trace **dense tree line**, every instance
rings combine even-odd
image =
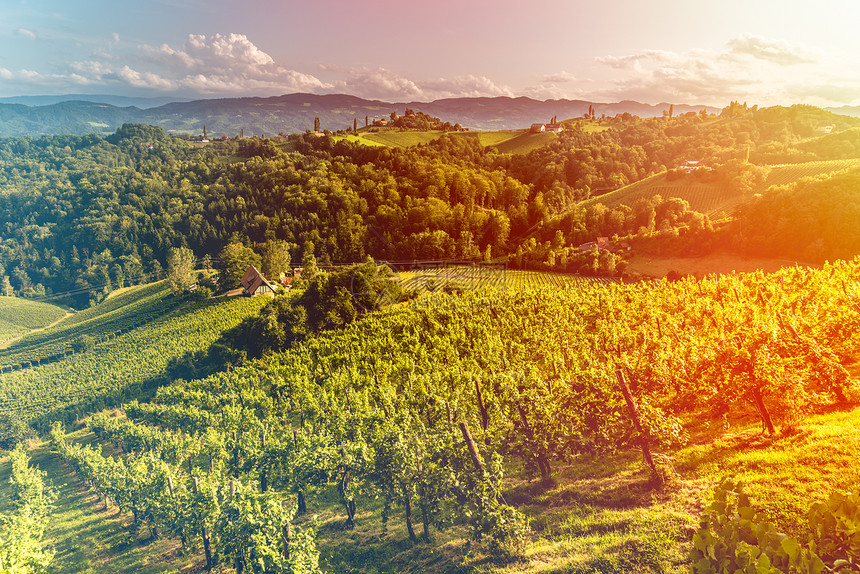
[[[735,104],[718,117],[692,113],[676,118],[642,119],[627,115],[605,120],[571,120],[555,142],[524,155],[501,154],[494,148],[484,148],[472,133],[447,134],[430,143],[403,149],[369,147],[312,134],[273,139],[252,138],[195,148],[155,127],[127,124],[104,140],[96,135],[0,139],[0,281],[4,292],[34,297],[66,292],[75,306],[87,305],[115,288],[163,276],[171,248],[189,248],[196,258],[215,257],[229,244],[240,244],[260,254],[268,242],[280,241],[288,247],[290,261],[300,262],[310,244],[320,265],[361,262],[366,256],[391,260],[513,257],[538,228],[538,243],[552,242],[561,229],[563,245],[554,247],[556,261],[564,256],[562,250],[599,235],[636,233],[651,216],[649,207],[571,209],[579,202],[692,158],[726,166],[760,162],[839,158],[858,154],[853,120],[808,107],[753,109]],[[654,224],[707,229],[700,216],[688,215],[664,197],[669,215],[661,220],[656,205]],[[750,183],[741,169],[731,184],[742,187]],[[826,123],[832,132],[810,139]],[[554,227],[542,225],[554,218],[562,222]]]

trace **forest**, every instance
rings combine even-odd
[[[579,208],[576,203],[695,158],[714,167],[715,176],[738,184],[755,175],[756,164],[858,157],[857,120],[806,107],[755,109],[732,104],[719,116],[690,113],[680,117],[643,119],[627,114],[604,120],[569,120],[556,142],[524,155],[501,154],[465,134],[449,133],[428,144],[406,148],[366,147],[330,136],[300,135],[272,139],[254,138],[216,142],[201,148],[167,135],[161,128],[127,123],[112,136],[51,136],[0,139],[0,286],[4,293],[35,297],[58,295],[80,308],[98,300],[114,288],[164,276],[169,249],[186,246],[200,261],[208,256],[215,263],[227,244],[241,244],[260,253],[266,241],[286,241],[294,263],[311,251],[321,265],[354,263],[370,257],[391,261],[434,259],[507,260],[512,265],[618,275],[623,269],[621,258],[578,252],[576,247],[599,236],[627,237],[672,229],[699,247],[720,245],[762,252],[761,241],[714,229],[707,217],[671,197],[655,198],[628,206]],[[792,248],[795,256],[821,260],[845,253],[857,233],[849,228],[832,242],[810,247],[818,238]],[[834,133],[816,136],[817,125],[836,125]],[[600,122],[601,130],[589,129],[589,122]]]

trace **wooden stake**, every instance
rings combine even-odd
[[[615,373],[618,382],[627,404],[630,415],[636,429],[639,434],[639,441],[643,454],[643,458],[650,468],[654,479],[658,486],[662,486],[663,482],[662,478],[653,460],[648,442],[648,437],[642,425],[638,410],[621,368],[616,368]]]

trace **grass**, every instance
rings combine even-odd
[[[582,202],[576,207],[587,207],[599,202],[610,208],[623,204],[631,207],[637,199],[652,197],[659,194],[664,198],[676,197],[689,201],[691,209],[707,214],[712,218],[719,218],[731,215],[737,205],[749,199],[753,194],[762,192],[773,185],[786,185],[802,178],[832,173],[857,165],[860,159],[821,161],[771,166],[764,183],[745,196],[732,190],[729,186],[719,182],[707,183],[700,182],[693,178],[687,177],[673,180],[669,180],[666,172],[655,174],[606,194]]]
[[[179,541],[163,538],[150,541],[148,531],[142,528],[139,537],[133,538],[130,534],[131,515],[123,514],[112,504],[106,511],[104,505],[51,451],[48,443],[38,443],[31,450],[31,463],[46,472],[57,497],[54,510],[44,541],[57,551],[47,572],[52,573],[79,573],[120,572],[148,574],[197,571],[200,564],[199,556],[193,554],[183,555]],[[94,443],[95,437],[83,428],[70,434],[69,439],[77,442]],[[4,461],[0,467],[0,496],[8,481],[9,463]]]
[[[703,277],[709,274],[730,274],[734,272],[753,272],[757,270],[761,270],[767,273],[775,272],[784,267],[796,265],[794,261],[765,258],[747,257],[720,251],[699,257],[661,257],[650,254],[635,255],[629,262],[627,271],[646,276],[663,277],[673,270],[683,275],[693,275],[697,277]]]
[[[462,132],[422,131],[402,131],[394,129],[373,128],[379,130],[374,132],[362,130],[356,135],[335,136],[337,140],[346,140],[367,145],[376,146],[399,147],[403,148],[428,143],[437,139],[448,133],[451,137],[476,139],[482,147],[494,146],[502,153],[518,155],[526,154],[533,150],[544,146],[558,138],[556,133],[529,134],[528,130],[513,130]]]
[[[438,131],[380,131],[362,134],[362,140],[391,147],[408,147],[420,144],[426,144],[442,136],[446,132]]]

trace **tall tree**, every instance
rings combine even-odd
[[[271,279],[276,277],[281,273],[286,272],[289,268],[291,260],[290,253],[290,246],[288,242],[280,240],[269,240],[266,244],[263,250],[261,269],[262,273]]]
[[[320,132],[320,121],[319,117],[315,117],[314,120],[314,132]]]
[[[185,291],[193,284],[194,280],[193,272],[196,260],[192,251],[185,247],[171,248],[167,260],[168,279],[172,290],[175,294]]]

